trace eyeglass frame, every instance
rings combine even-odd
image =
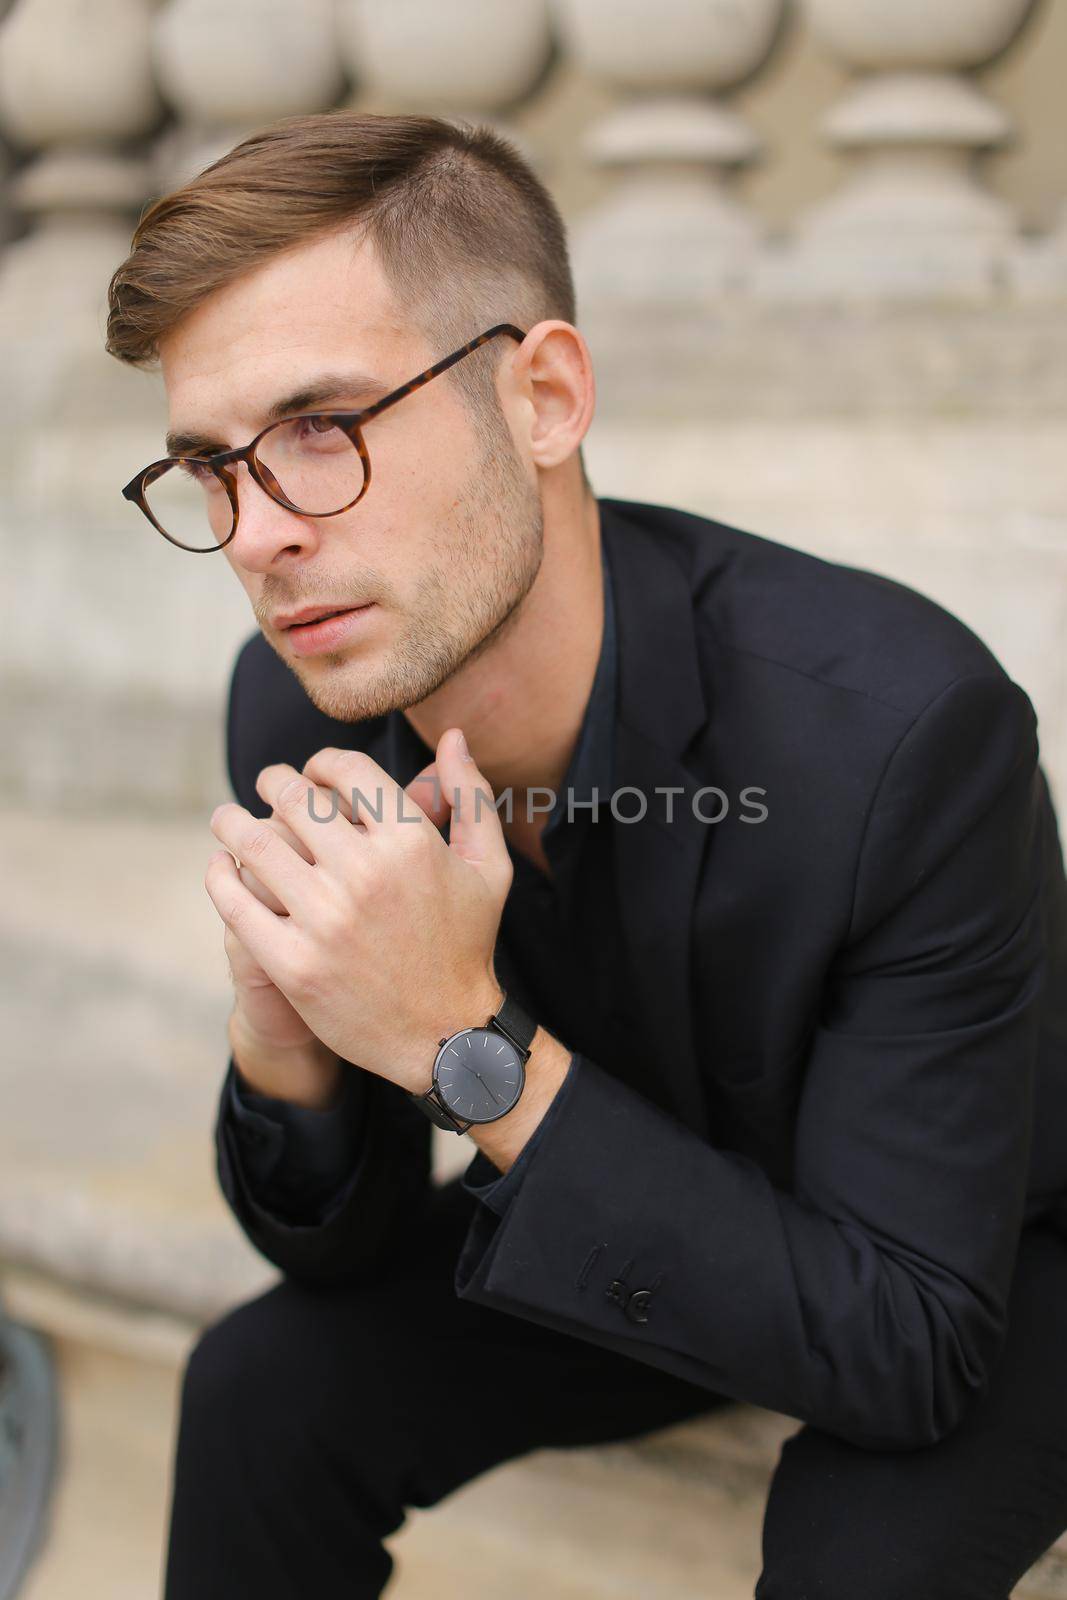
[[[209,553],[226,548],[237,532],[240,506],[235,475],[224,472],[223,467],[244,461],[253,480],[272,500],[299,516],[330,517],[352,509],[364,496],[371,483],[371,461],[361,430],[364,424],[428,382],[495,337],[505,333],[521,343],[527,335],[515,325],[504,323],[495,325],[372,404],[357,411],[305,411],[271,421],[245,446],[204,456],[184,455],[163,457],[140,470],[120,492],[124,498],[139,507],[156,531],[178,548],[190,553]],[[346,433],[359,455],[363,466],[363,485],[354,500],[332,512],[311,513],[290,502],[271,471],[255,455],[256,447],[268,432],[296,421],[330,419]],[[147,504],[146,491],[152,480],[149,475],[161,476],[164,470],[190,461],[209,468],[222,482],[232,509],[232,527],[225,540],[198,548],[184,545],[162,527]]]

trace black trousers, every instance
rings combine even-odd
[[[193,1349],[183,1379],[163,1600],[367,1600],[380,1594],[395,1564],[381,1541],[401,1527],[407,1507],[429,1507],[479,1473],[535,1448],[576,1446],[630,1438],[723,1404],[723,1397],[596,1345],[456,1298],[451,1275],[474,1201],[454,1180],[436,1192],[413,1250],[359,1287],[308,1287],[287,1279],[208,1327]],[[1067,1527],[1067,1238],[1041,1225],[1022,1232],[1006,1343],[990,1386],[959,1427],[937,1444],[911,1451],[871,1452],[806,1425],[784,1443],[766,1503],[758,1600],[1006,1600],[1016,1580]]]

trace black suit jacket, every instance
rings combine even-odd
[[[717,1392],[785,1412],[866,1447],[909,1448],[942,1438],[985,1386],[1000,1349],[1020,1227],[1041,1221],[1067,1232],[1067,882],[1030,699],[963,622],[910,588],[672,508],[601,499],[601,522],[615,571],[619,659],[615,782],[647,797],[643,820],[617,826],[615,905],[652,1050],[647,1069],[658,1104],[612,1076],[612,1062],[581,1059],[572,1089],[503,1218],[478,1205],[455,1270],[456,1294],[600,1344]],[[395,1247],[431,1184],[429,1124],[392,1084],[368,1076],[360,1176],[341,1210],[320,1227],[287,1226],[260,1208],[241,1176],[223,1103],[216,1127],[221,1187],[252,1242],[287,1273],[311,1282],[360,1281]],[[319,713],[258,633],[243,646],[233,675],[228,724],[229,774],[240,802],[263,816],[253,779],[267,762],[301,763],[324,744],[363,748],[386,766],[389,718],[340,725]],[[622,795],[619,815],[639,812],[638,799]],[[755,823],[751,790],[768,815]]]

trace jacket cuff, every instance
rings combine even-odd
[[[231,1054],[223,1100],[234,1135],[234,1151],[247,1191],[262,1211],[285,1223],[318,1224],[329,1219],[342,1205],[355,1180],[363,1144],[366,1083],[361,1074],[346,1065],[339,1102],[326,1110],[314,1110],[252,1090],[240,1080]]]
[[[730,1392],[728,1374],[710,1360],[695,1359],[686,1349],[691,1330],[690,1295],[680,1280],[677,1233],[692,1235],[692,1220],[676,1195],[690,1187],[695,1164],[715,1157],[715,1152],[688,1129],[585,1056],[575,1056],[567,1098],[541,1140],[505,1215],[477,1206],[456,1261],[453,1283],[456,1296],[580,1338],[660,1368],[699,1385]],[[736,1234],[736,1212],[721,1225]],[[708,1240],[709,1259],[714,1256],[715,1240]],[[618,1177],[606,1184],[606,1170]]]

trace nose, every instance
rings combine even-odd
[[[292,559],[303,558],[317,550],[322,538],[321,528],[316,519],[299,515],[276,502],[251,475],[246,462],[241,461],[230,466],[239,506],[236,531],[226,549],[232,561],[250,572],[264,572],[276,565],[281,557]]]

